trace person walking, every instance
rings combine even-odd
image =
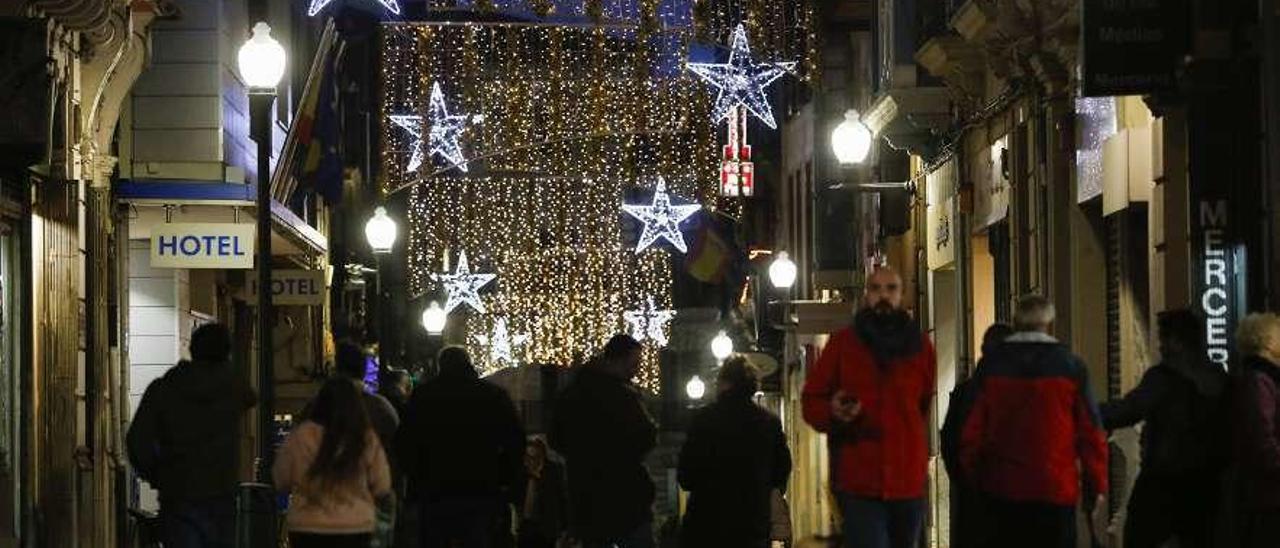
[[[902,306],[902,280],[892,269],[880,268],[867,278],[865,293],[852,325],[832,334],[809,374],[802,393],[804,419],[817,430],[827,434],[832,474],[830,481],[843,516],[844,546],[852,548],[915,548],[922,533],[925,510],[925,485],[928,457],[926,428],[935,389],[936,361],[933,346]]]
[[[388,455],[394,455],[394,443],[401,419],[393,404],[385,397],[378,393],[364,382],[369,372],[370,356],[364,348],[351,342],[341,342],[336,351],[335,370],[337,374],[356,383],[360,390],[361,398],[371,425]],[[303,410],[304,417],[308,410]]]
[[[654,545],[652,505],[656,489],[644,465],[645,456],[656,446],[657,429],[645,408],[639,390],[630,383],[638,372],[641,361],[641,345],[627,335],[617,335],[609,340],[599,358],[579,368],[556,402],[550,439],[551,447],[565,457],[569,483],[571,531],[584,548],[649,548]]]
[[[518,547],[523,548],[553,548],[562,537],[567,527],[568,500],[564,465],[550,458],[549,449],[544,438],[540,436],[529,437],[525,457],[527,484],[521,515]]]
[[[126,441],[130,463],[139,476],[159,491],[161,535],[166,548],[229,548],[234,544],[235,495],[239,478],[239,435],[244,413],[256,403],[256,395],[249,385],[245,374],[230,364],[231,337],[227,327],[216,323],[199,326],[192,334],[189,346],[191,361],[183,360],[147,387],[129,428]]]
[[[1179,309],[1160,313],[1157,317],[1157,330],[1162,362],[1147,369],[1137,387],[1122,398],[1101,404],[1103,426],[1112,430],[1144,423],[1141,435],[1141,467],[1130,496],[1124,530],[1124,545],[1128,548],[1158,548],[1174,538],[1182,548],[1209,547],[1213,545],[1213,529],[1226,455],[1228,424],[1224,395],[1228,379],[1224,370],[1207,360],[1204,348],[1202,322],[1191,310]]]
[[[744,356],[736,355],[727,358],[717,374],[715,402],[697,412],[693,419],[679,457],[677,482],[689,493],[688,509],[683,522],[681,546],[732,546],[738,548],[769,548],[772,540],[772,504],[775,491],[779,496],[785,492],[792,464],[785,436],[778,418],[751,401],[759,385],[757,374]]]
[[[1241,321],[1237,330],[1238,352],[1243,357],[1234,385],[1235,461],[1238,468],[1236,494],[1239,542],[1242,548],[1274,547],[1280,536],[1280,315],[1266,313],[1249,315]]]
[[[412,375],[404,369],[394,368],[388,370],[386,383],[381,388],[380,393],[391,405],[396,412],[398,417],[403,417],[406,413],[408,402],[411,396],[413,385]]]
[[[977,548],[984,544],[982,535],[985,529],[981,523],[986,517],[982,507],[983,497],[969,478],[964,477],[961,467],[959,453],[961,430],[972,406],[974,389],[973,377],[956,384],[951,394],[943,426],[940,433],[940,451],[943,462],[951,482],[952,517],[951,521],[956,548]],[[1013,327],[1004,323],[993,323],[984,333],[982,347],[983,358],[989,355],[1014,332]],[[975,368],[982,368],[981,358]]]
[[[972,408],[962,430],[960,456],[963,477],[970,478],[987,497],[984,507],[990,529],[986,532],[988,546],[1016,548],[1074,548],[1076,544],[1076,505],[1080,497],[1081,473],[1089,494],[1095,494],[1093,522],[1096,530],[1106,505],[1107,475],[1107,447],[1096,405],[1090,393],[1087,371],[1081,360],[1048,333],[1056,315],[1052,303],[1041,297],[1022,298],[1015,313],[1015,333],[985,356],[975,378]]]
[[[523,495],[523,462],[525,436],[513,402],[503,389],[479,378],[467,351],[461,346],[448,346],[438,355],[439,375],[414,390],[397,442],[400,459],[409,477],[410,498],[417,502],[421,524],[420,543],[425,548],[443,548],[455,542],[465,548],[483,548],[511,543],[509,530],[502,532],[500,525],[510,514],[511,504],[519,502]]]
[[[333,378],[325,383],[314,401],[309,415],[289,435],[279,450],[272,468],[272,475],[276,490],[292,494],[286,519],[291,548],[368,548],[372,542],[377,520],[375,500],[391,495],[391,474],[385,453],[368,417],[359,385],[348,378]]]

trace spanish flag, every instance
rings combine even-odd
[[[730,280],[745,257],[736,243],[730,227],[725,227],[712,215],[702,211],[698,225],[694,232],[689,250],[685,257],[685,268],[692,277],[704,283],[713,284],[722,284]]]

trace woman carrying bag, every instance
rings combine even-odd
[[[286,519],[291,547],[296,548],[369,548],[376,525],[376,500],[391,493],[390,469],[382,447],[371,426],[357,385],[349,379],[335,378],[325,383],[313,403],[308,418],[292,431],[279,451],[272,469],[276,489],[293,494]]]

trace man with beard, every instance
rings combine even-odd
[[[832,334],[807,379],[803,392],[803,412],[805,420],[819,431],[827,433],[832,475],[830,480],[843,515],[845,548],[913,548],[918,545],[923,524],[927,459],[926,428],[935,387],[936,365],[934,348],[901,305],[903,287],[899,274],[887,268],[878,269],[868,277],[862,302],[851,326]]]

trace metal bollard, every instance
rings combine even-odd
[[[241,483],[237,493],[236,536],[236,548],[276,548],[278,544],[278,528],[277,523],[278,515],[276,493],[270,485],[259,483]]]

